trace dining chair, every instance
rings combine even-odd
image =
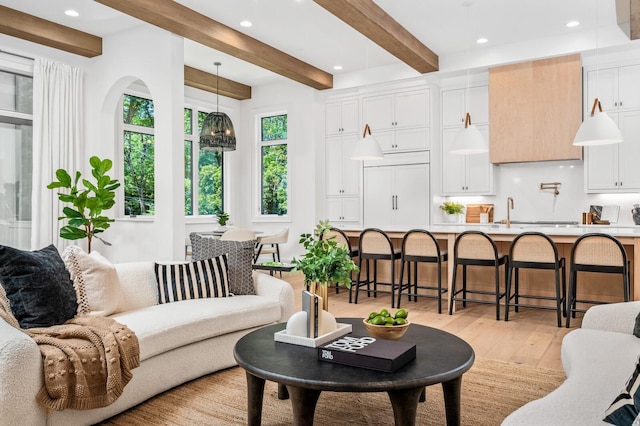
[[[349,252],[350,256],[352,260],[358,256],[359,252],[358,246],[352,244],[349,238],[345,233],[345,232],[338,228],[332,227],[328,231],[322,238],[326,239],[333,238],[337,242],[338,246],[346,248]],[[339,287],[337,284],[335,287],[336,293],[339,293]],[[355,280],[352,280],[352,284],[353,284]]]
[[[226,231],[221,235],[220,240],[235,241],[247,241],[256,240],[256,235],[254,231],[246,229],[238,228],[234,228]]]
[[[287,243],[289,233],[289,229],[288,227],[276,234],[257,237],[256,250],[254,261],[255,263],[261,255],[268,254],[272,255],[273,261],[281,262],[280,255],[279,245]]]

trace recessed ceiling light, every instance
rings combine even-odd
[[[332,68],[335,70],[341,70],[344,68],[340,65],[337,65]]]
[[[240,25],[243,27],[250,27],[252,26],[252,22],[248,20],[244,20],[240,22]]]
[[[78,17],[79,15],[79,14],[76,10],[70,9],[69,9],[64,12],[67,16],[74,17]]]
[[[580,25],[579,21],[569,21],[568,23],[567,21],[566,27],[572,28]]]
[[[478,38],[476,42],[479,44],[484,44],[488,42],[488,39],[483,37],[479,38]]]

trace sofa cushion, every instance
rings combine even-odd
[[[193,233],[190,235],[192,247],[192,260],[197,261],[215,257],[224,254],[228,254],[229,268],[229,284],[231,292],[236,295],[256,294],[252,274],[252,266],[255,249],[255,241],[234,241],[203,237],[197,234]]]
[[[112,315],[111,317],[132,329],[138,338],[140,346],[140,357],[141,361],[176,348],[217,336],[270,324],[279,321],[281,314],[281,307],[277,301],[254,295],[244,295],[224,298],[195,299],[151,306],[133,311]]]
[[[640,358],[636,363],[632,374],[620,394],[616,396],[612,404],[606,411],[604,421],[616,425],[622,426],[632,424],[639,414],[640,400]]]
[[[85,252],[78,246],[69,246],[64,250],[62,257],[69,272],[76,291],[78,302],[78,313],[96,316],[106,316],[115,312],[119,302],[119,278],[114,265],[98,252],[94,250],[89,254]]]
[[[69,273],[66,269],[63,261],[55,246],[51,245],[40,250],[34,251],[25,251],[6,246],[0,246],[0,281],[6,292],[13,314],[18,321],[21,328],[46,327],[61,324],[76,315],[77,307],[77,297]]]
[[[225,297],[229,296],[228,272],[227,255],[222,255],[214,258],[194,262],[177,264],[162,264],[156,263],[154,269],[158,286],[159,303],[167,303],[192,299],[218,297]]]

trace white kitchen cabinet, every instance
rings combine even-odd
[[[359,223],[360,219],[360,197],[326,197],[325,204],[327,219],[333,224],[337,224],[346,222]]]
[[[415,128],[392,130],[386,131],[374,132],[375,137],[384,153],[390,153],[411,151],[424,150],[430,149],[430,127],[415,127]]]
[[[615,113],[609,112],[610,117],[616,121],[623,136],[623,142],[619,144],[586,147],[586,162],[585,173],[586,191],[591,193],[630,192],[636,192],[640,190],[640,167],[638,167],[638,159],[640,159],[640,110]]]
[[[585,101],[585,115],[590,113],[595,97],[599,99],[603,110],[608,111],[616,111],[640,109],[640,65],[625,66],[591,70],[587,72],[587,95]]]
[[[430,123],[430,108],[429,89],[421,89],[394,93],[390,94],[363,97],[362,101],[363,117],[363,124],[369,124],[373,134],[379,131],[421,126],[428,126]]]
[[[325,106],[325,136],[341,135],[346,134],[359,133],[359,103],[358,99],[346,99],[344,100],[327,103]]]
[[[442,130],[442,161],[441,166],[442,176],[441,180],[442,186],[442,195],[477,195],[481,194],[485,195],[493,193],[493,166],[489,160],[489,153],[464,155],[456,154],[450,154],[449,149],[460,127],[449,127]],[[485,140],[489,141],[489,130],[487,124],[476,126]]]
[[[329,137],[325,139],[325,195],[330,196],[358,196],[360,193],[360,162],[350,158],[355,144],[358,139],[358,135],[350,135],[346,136]]]
[[[429,207],[430,191],[429,164],[422,163],[420,164],[390,165],[369,167],[364,167],[364,190],[363,213],[365,226],[381,228],[390,227],[401,227],[405,228],[418,227],[426,227],[429,223]]]
[[[488,108],[489,102],[488,85],[460,89],[446,90],[441,91],[442,105],[442,127],[457,126],[463,126],[465,121],[466,113],[470,113],[472,124],[485,124],[489,122]]]

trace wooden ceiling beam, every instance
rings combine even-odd
[[[31,15],[4,6],[0,6],[0,32],[15,37],[62,50],[89,58],[102,55],[102,38]]]
[[[371,0],[313,0],[318,4],[370,39],[393,55],[421,73],[435,72],[439,70],[438,56]]]
[[[616,0],[616,10],[617,22],[619,26],[631,40],[635,40],[640,39],[640,0]]]
[[[218,93],[216,82],[219,78],[219,93],[220,95],[239,100],[251,99],[251,87],[222,77],[217,77],[216,75],[194,68],[188,66],[184,66],[184,85],[215,93]]]
[[[314,88],[319,89],[333,88],[333,76],[328,73],[244,34],[209,18],[172,0],[96,0],[97,2],[173,33],[233,56]]]

